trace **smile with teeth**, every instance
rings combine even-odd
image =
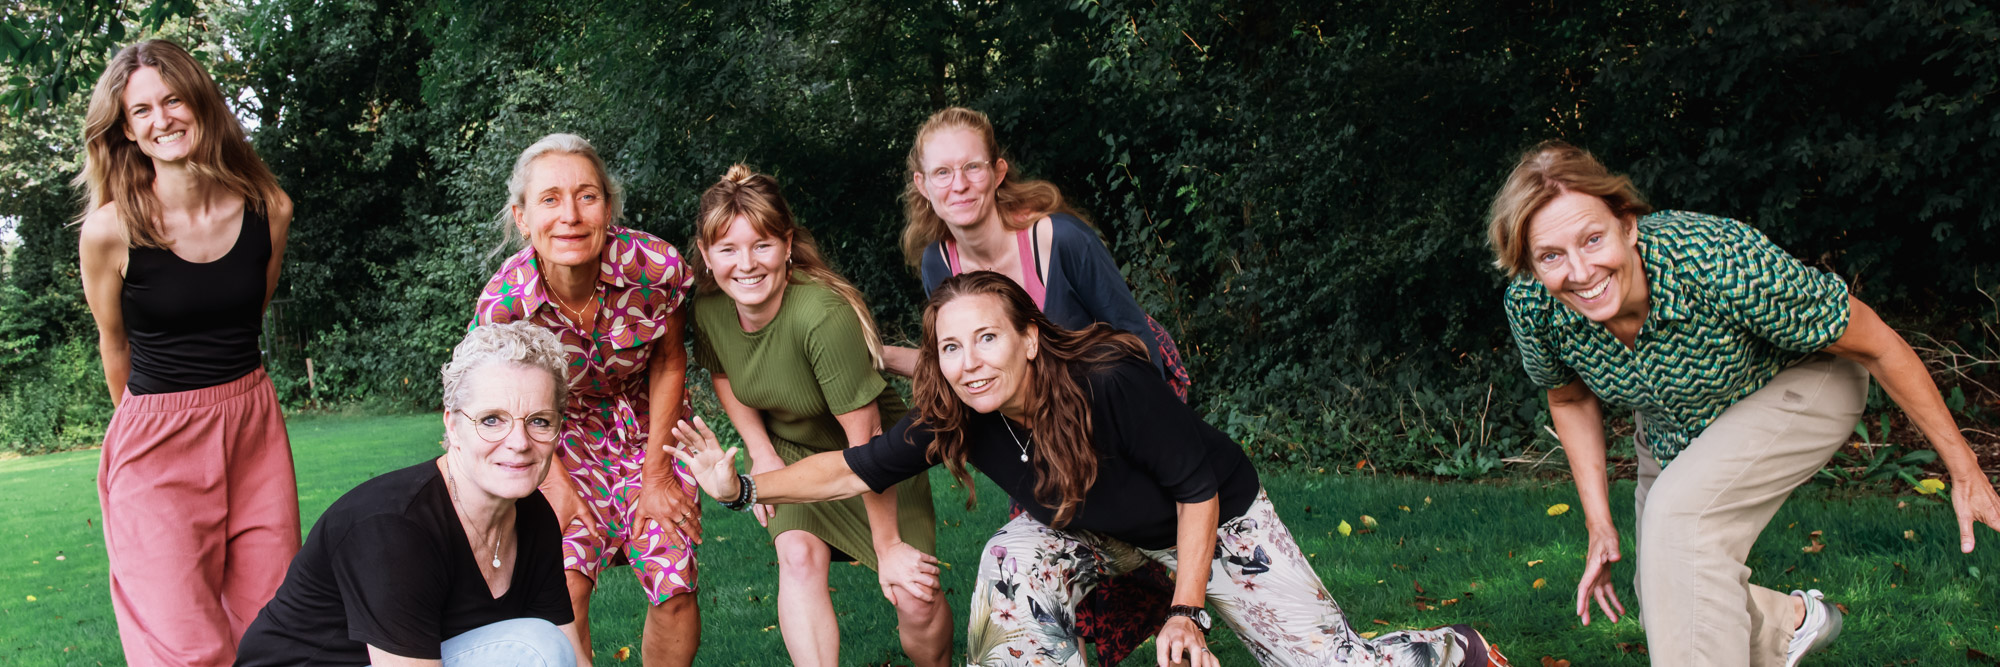
[[[156,144],[163,144],[177,141],[185,135],[185,131],[181,131],[170,134],[161,136],[155,139]]]
[[[736,277],[732,279],[737,285],[748,287],[753,287],[761,284],[767,276],[762,275],[751,277]]]
[[[976,391],[983,389],[991,383],[992,379],[984,379],[966,383],[967,390]]]
[[[1575,292],[1584,299],[1595,299],[1605,291],[1609,285],[1608,278],[1599,282],[1596,286]]]

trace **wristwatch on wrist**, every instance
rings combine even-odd
[[[1171,605],[1166,615],[1171,618],[1177,616],[1189,618],[1206,635],[1212,627],[1210,615],[1203,607],[1188,605]]]

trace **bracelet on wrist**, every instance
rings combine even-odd
[[[735,501],[722,503],[724,508],[733,511],[745,511],[755,504],[756,496],[756,488],[753,478],[746,474],[738,473],[739,495]]]

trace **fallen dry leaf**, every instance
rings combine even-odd
[[[1544,562],[1543,560],[1538,559],[1528,561],[1527,566],[1532,568]]]
[[[1537,578],[1532,584],[1532,588],[1537,589],[1543,588],[1546,584],[1546,580],[1543,578]]]
[[[1937,493],[1945,489],[1946,485],[1943,481],[1936,479],[1926,479],[1919,482],[1915,485],[1915,490],[1919,493],[1925,495],[1929,495]]]
[[[1916,541],[1916,535],[1914,530],[1904,530],[1903,535],[1904,539],[1912,541]]]
[[[619,661],[626,661],[630,656],[631,651],[629,646],[624,646],[613,653],[613,658]]]
[[[1361,522],[1364,527],[1371,529],[1377,528],[1379,525],[1378,521],[1373,517],[1369,515],[1361,515]]]
[[[1391,625],[1388,622],[1380,619],[1373,619],[1371,622],[1374,624],[1386,626]]]
[[[1343,520],[1338,524],[1337,529],[1338,533],[1344,537],[1350,536],[1353,530],[1350,524]]]
[[[1357,634],[1364,639],[1372,639],[1380,633],[1373,631],[1363,632]]]
[[[1547,510],[1547,514],[1550,516],[1557,516],[1565,513],[1570,510],[1570,506],[1564,503],[1558,503],[1550,506]]]
[[[1570,667],[1570,661],[1565,659],[1557,659],[1550,656],[1545,656],[1541,658],[1541,665],[1544,667]]]

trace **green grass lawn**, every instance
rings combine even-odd
[[[1470,621],[1523,666],[1550,655],[1579,665],[1642,664],[1643,633],[1631,622],[1580,627],[1570,612],[1584,538],[1578,511],[1551,518],[1549,505],[1576,502],[1569,485],[1532,483],[1451,484],[1382,477],[1285,472],[1265,475],[1265,486],[1332,592],[1357,626],[1378,631]],[[1850,496],[1809,487],[1782,510],[1749,559],[1755,581],[1774,588],[1822,588],[1851,611],[1839,643],[1808,665],[1969,664],[1968,648],[2000,656],[2000,613],[1996,613],[2000,535],[1981,528],[1979,553],[1959,555],[1950,510],[1933,497]],[[0,635],[0,665],[122,665],[110,604],[94,483],[97,451],[0,461]],[[786,662],[775,614],[776,568],[767,537],[750,516],[727,513],[708,502],[708,543],[702,548],[703,665],[768,665]],[[291,419],[302,506],[308,525],[338,496],[368,477],[435,456],[441,427],[436,416],[312,416]],[[1004,517],[1005,501],[996,489],[983,487],[981,506],[969,513],[949,476],[934,470],[948,593],[960,628],[981,544]],[[848,664],[902,663],[892,613],[866,568],[836,565],[831,580]],[[630,570],[607,573],[592,614],[600,664],[615,664],[614,652],[629,645],[636,656],[643,609]],[[1252,664],[1225,629],[1214,637],[1225,665]],[[1624,482],[1612,493],[1617,517],[1629,519],[1631,483]],[[1823,531],[1824,551],[1803,553],[1813,530]],[[1361,534],[1363,514],[1377,518],[1380,527]],[[1125,664],[1151,664],[1149,646]],[[1336,533],[1342,519],[1358,531],[1347,538]]]

